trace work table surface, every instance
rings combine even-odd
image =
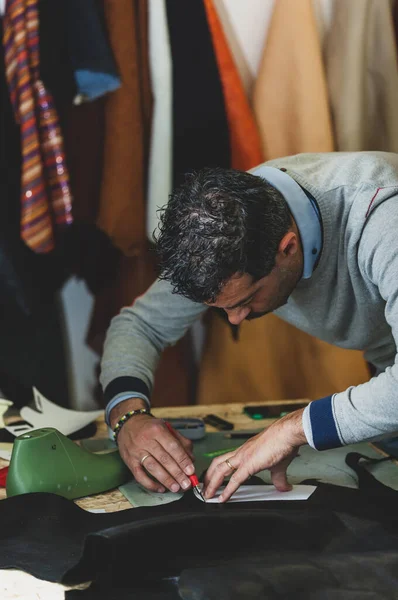
[[[187,406],[156,408],[151,409],[155,417],[164,418],[189,417],[204,417],[209,414],[214,414],[233,423],[236,430],[242,430],[260,427],[262,422],[265,426],[270,424],[273,421],[269,419],[262,421],[255,421],[243,413],[243,407],[248,404],[231,404],[209,405]],[[87,510],[94,509],[102,509],[108,512],[113,512],[126,509],[132,507],[128,500],[124,497],[118,489],[108,492],[75,500],[77,505]],[[95,438],[103,438],[108,436],[107,427],[103,419],[98,419],[97,424],[98,428]],[[280,404],[284,404],[291,403],[292,405],[302,403],[304,400],[294,400],[290,401],[281,401]],[[218,431],[214,428],[206,425],[206,431]]]

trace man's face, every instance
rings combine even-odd
[[[250,275],[244,274],[239,274],[234,276],[228,281],[212,306],[224,309],[228,316],[228,319],[231,324],[238,325],[244,320],[252,320],[263,316],[286,304],[289,297],[296,285],[297,279],[292,272],[281,272],[274,268],[272,272],[267,276],[253,283],[253,279]]]
[[[287,303],[289,297],[295,288],[302,274],[303,262],[301,247],[298,238],[297,231],[292,231],[287,234],[282,241],[276,257],[276,264],[270,274],[255,282],[251,276],[247,274],[237,273],[226,282],[215,302],[208,305],[214,307],[221,308],[227,313],[229,322],[237,326],[244,320],[250,320],[258,318],[272,312]]]

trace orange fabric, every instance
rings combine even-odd
[[[231,150],[231,166],[236,169],[243,170],[248,170],[264,161],[261,148],[261,141],[256,123],[231,52],[220,21],[212,0],[204,0],[207,17],[223,89],[226,113],[229,127]]]
[[[360,352],[340,349],[310,336],[272,315],[241,325],[239,342],[233,341],[228,325],[216,315],[209,314],[206,339],[200,372],[197,403],[258,402],[277,399],[300,398],[315,399],[360,383],[369,379],[368,368]],[[321,152],[334,150],[330,115],[318,33],[311,0],[276,0],[254,93],[254,104],[265,160],[302,152]],[[215,25],[214,10],[211,0],[205,0],[225,94],[227,112],[231,129],[231,141],[234,158],[246,154],[246,126],[240,111],[243,106],[234,101],[234,83],[229,50],[223,54],[224,36]],[[247,161],[244,168],[251,168],[255,164]],[[235,167],[242,168],[238,158]]]
[[[105,133],[103,170],[99,211],[97,224],[127,256],[138,256],[147,247],[146,226],[146,150],[149,138],[150,101],[147,51],[147,39],[141,22],[146,18],[146,4],[141,0],[108,0],[103,4],[110,43],[122,81],[122,86],[106,97],[105,112]]]

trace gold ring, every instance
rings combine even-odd
[[[151,454],[149,454],[147,454],[141,458],[140,463],[142,466],[144,462],[150,455]]]
[[[230,459],[226,459],[225,461],[227,465],[230,469],[234,471],[235,470],[237,469],[233,466],[232,465],[229,460]]]

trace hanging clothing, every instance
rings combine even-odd
[[[146,209],[146,168],[148,152],[151,111],[151,94],[149,78],[147,40],[146,3],[142,0],[111,0],[104,3],[105,16],[109,39],[123,84],[121,88],[106,97],[105,112],[105,130],[103,168],[100,203],[97,224],[126,256],[137,256],[147,248],[145,221]]]
[[[71,202],[68,171],[65,161],[62,137],[57,116],[52,97],[40,78],[39,69],[38,19],[37,0],[8,0],[6,8],[3,39],[5,50],[5,62],[7,79],[16,120],[20,124],[22,157],[21,190],[21,237],[32,250],[41,253],[49,252],[54,246],[53,220],[56,225],[64,225],[72,223]]]
[[[77,94],[73,100],[77,104],[87,101],[91,101],[119,88],[121,84],[111,52],[104,33],[96,0],[65,0],[63,9],[67,20],[66,29],[68,36],[68,45],[70,62],[73,70],[77,88]]]
[[[173,65],[173,186],[179,185],[186,172],[207,167],[230,167],[231,162],[228,125],[222,87],[209,29],[207,22],[205,8],[202,0],[192,0],[188,3],[177,0],[166,0],[167,16]]]
[[[221,164],[216,157],[221,151],[223,164],[225,163],[226,135],[224,109],[212,48],[209,44],[209,33],[204,17],[203,9],[197,1],[191,8],[197,13],[191,29],[186,23],[187,32],[183,33],[182,28],[178,29],[178,13],[181,7],[170,2],[166,14],[166,0],[149,0],[150,50],[151,77],[154,100],[148,187],[147,236],[153,241],[153,233],[159,222],[159,209],[167,204],[168,197],[173,187],[173,164],[187,153],[199,152],[205,156],[196,155],[191,159],[187,158],[187,167],[182,163],[180,169],[181,173],[193,168],[199,168],[208,164]],[[188,83],[187,78],[192,75],[184,70],[187,61],[192,61],[195,66],[194,81]],[[205,106],[204,96],[199,89],[201,85],[206,85],[206,96],[215,94],[212,102]],[[176,84],[178,89],[176,103],[183,108],[183,117],[174,103],[173,94],[176,90]],[[206,131],[209,119],[205,112],[216,125],[216,129]],[[196,64],[198,55],[202,61],[207,61],[208,65]],[[169,29],[169,23],[171,28],[173,49],[173,61]],[[195,57],[195,44],[199,53]],[[173,147],[177,146],[173,158]],[[178,120],[174,129],[174,119]],[[231,119],[227,122],[231,129]],[[216,52],[217,63],[220,58]],[[215,145],[213,159],[211,154]],[[173,139],[173,132],[178,136]],[[193,16],[188,12],[190,20]],[[254,144],[253,152],[257,151]],[[236,88],[240,85],[235,82]],[[225,40],[220,43],[225,45]]]
[[[102,179],[98,209],[97,224],[104,231],[127,258],[119,260],[112,279],[97,297],[89,335],[90,344],[100,353],[105,334],[111,318],[125,305],[131,303],[137,295],[141,294],[152,281],[152,272],[147,255],[148,249],[145,226],[145,214],[146,206],[145,189],[151,113],[151,90],[149,76],[146,3],[141,0],[116,0],[104,3],[107,30],[111,45],[123,83],[121,88],[104,98],[103,127]]]
[[[253,95],[254,108],[261,135],[265,160],[289,155],[294,153],[331,151],[333,147],[333,138],[325,77],[318,31],[311,0],[279,0],[275,4]]]
[[[172,191],[173,125],[172,100],[172,63],[165,0],[149,0],[149,55],[152,90],[154,100],[150,149],[148,183],[147,222],[147,235],[149,240],[154,241],[153,234],[159,223],[159,209],[167,203],[169,195]]]
[[[324,53],[330,101],[333,119],[336,149],[340,151],[353,151],[374,150],[398,152],[398,113],[397,109],[398,85],[397,53],[391,0],[333,0],[330,9],[330,24],[324,39]]]
[[[306,398],[315,399],[360,383],[369,378],[368,368],[360,352],[337,348],[308,335],[273,315],[241,324],[238,343],[232,341],[228,325],[214,317],[206,339],[201,368],[206,377],[201,376],[198,397],[201,403],[241,401],[243,397],[252,402],[291,398]],[[320,43],[311,0],[279,0],[275,4],[258,76],[254,90],[254,108],[260,130],[265,160],[302,152],[324,152],[333,150],[333,140],[325,77],[323,70]]]
[[[147,222],[147,235],[149,240],[153,241],[153,234],[159,223],[159,209],[166,204],[172,189],[173,159],[173,114],[172,105],[173,99],[171,54],[166,12],[166,0],[149,0],[149,56],[151,75],[152,91],[154,100],[151,136],[151,144],[149,160]]]
[[[231,167],[240,170],[248,170],[263,162],[263,156],[261,148],[261,138],[239,74],[217,13],[212,0],[204,0],[205,8],[223,89],[224,99],[230,136],[231,158]]]
[[[69,395],[63,334],[56,291],[63,280],[63,269],[56,261],[53,253],[35,253],[20,238],[21,194],[21,137],[10,98],[5,72],[3,45],[0,44],[0,260],[0,389],[3,396],[10,399],[18,408],[32,401],[32,386],[36,386],[40,391],[59,405],[68,406]],[[3,32],[0,18],[0,40]]]

